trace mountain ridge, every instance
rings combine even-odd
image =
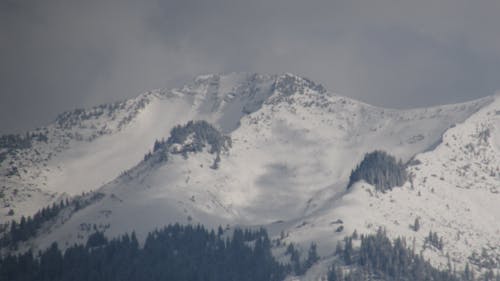
[[[374,115],[380,112],[386,112],[390,115],[400,112],[417,112],[423,109],[415,109],[407,111],[378,108],[330,93],[310,80],[292,74],[274,75],[261,75],[253,73],[233,73],[225,76],[218,74],[199,76],[182,88],[169,91],[157,90],[146,92],[137,97],[125,101],[97,106],[87,110],[80,109],[60,114],[54,123],[46,127],[33,131],[42,134],[49,139],[49,143],[37,142],[39,146],[31,151],[13,151],[16,155],[0,163],[2,174],[20,173],[21,183],[33,190],[45,186],[39,193],[49,192],[76,194],[96,188],[138,162],[147,151],[154,139],[161,139],[174,126],[193,119],[212,119],[212,123],[218,123],[223,132],[229,132],[239,126],[240,119],[263,106],[270,106],[284,102],[293,103],[303,102],[303,105],[319,107],[338,102],[347,106],[359,105],[362,111],[379,110]],[[55,154],[62,154],[70,148],[71,143],[78,142],[80,147],[84,147],[81,153],[96,154],[84,146],[89,142],[104,140],[107,135],[119,134],[123,127],[130,122],[137,123],[135,127],[150,127],[149,131],[157,130],[161,132],[142,132],[150,136],[150,141],[138,141],[142,144],[136,148],[136,156],[128,161],[119,169],[115,169],[110,176],[85,184],[73,191],[66,189],[75,181],[63,180],[51,181],[55,174],[64,174],[64,168],[64,158],[54,162],[63,162],[63,163],[49,163]],[[197,118],[194,113],[183,114],[178,111],[182,107],[183,99],[179,108],[165,107],[158,103],[178,102],[179,96],[187,96],[194,99],[183,105],[190,110],[197,101],[193,98],[204,99],[215,93],[222,96],[217,99],[211,98],[201,106],[200,112],[208,109],[217,109],[213,106],[224,106],[224,101],[234,99],[238,96],[249,96],[250,105],[232,101],[236,105],[226,111],[229,118],[223,118],[217,112],[210,116],[203,114]],[[309,90],[319,89],[314,97],[306,101],[292,98],[290,93],[283,95],[283,92],[303,89],[305,84]],[[463,107],[471,103],[476,107],[480,104],[486,103],[492,98],[486,98],[475,101],[443,107]],[[157,113],[151,113],[141,121],[139,115],[148,115],[146,108],[157,107],[156,111],[161,111],[168,116],[159,118]],[[175,115],[189,115],[166,125],[159,125],[158,119],[176,119]],[[418,135],[410,136],[408,141],[416,141],[424,136]],[[220,86],[218,91],[211,91],[210,87],[216,82]],[[98,165],[99,161],[88,159],[90,163],[85,166]],[[37,164],[41,166],[33,171],[25,169]],[[23,164],[22,157],[34,160]],[[264,81],[263,86],[257,87],[256,81]],[[326,96],[333,97],[333,100],[325,100]],[[442,107],[435,107],[436,112],[442,110]],[[15,184],[15,180],[2,185]],[[75,167],[71,172],[77,172],[79,167]],[[108,117],[100,121],[98,117]],[[376,128],[368,128],[364,130],[376,130]],[[119,163],[109,163],[110,167]],[[258,116],[252,122],[258,122]],[[74,154],[67,156],[74,159]],[[79,179],[84,183],[89,180]],[[62,191],[59,186],[66,186]],[[105,147],[113,145],[104,143]],[[53,195],[44,194],[46,198]],[[276,98],[268,100],[272,95]],[[267,88],[259,92],[262,87]],[[100,150],[97,154],[104,154]],[[330,112],[338,109],[332,108]],[[299,95],[305,94],[299,91]],[[174,114],[168,114],[170,110]],[[28,171],[23,175],[24,170]]]
[[[54,153],[51,159],[34,168],[28,160],[20,170],[20,178],[33,178],[23,182],[16,176],[2,176],[2,185],[12,185],[4,191],[12,198],[20,198],[24,201],[4,200],[3,218],[14,218],[32,214],[44,204],[92,190],[103,194],[103,198],[74,213],[63,223],[52,222],[34,239],[23,245],[20,249],[48,247],[54,239],[68,245],[85,240],[93,228],[81,227],[94,224],[110,237],[135,230],[139,237],[156,226],[175,222],[233,227],[239,225],[265,226],[275,238],[284,232],[283,242],[305,245],[317,240],[321,256],[327,257],[338,240],[356,230],[360,232],[373,232],[378,226],[387,228],[389,235],[413,237],[424,255],[441,267],[446,263],[445,252],[426,248],[424,231],[433,231],[454,237],[460,228],[469,229],[458,240],[444,239],[444,248],[460,267],[474,258],[473,251],[480,251],[481,245],[495,245],[496,229],[492,225],[497,217],[484,215],[495,210],[495,199],[485,199],[498,184],[498,152],[500,145],[498,130],[500,99],[497,95],[465,103],[407,110],[384,109],[333,94],[310,80],[290,74],[277,75],[242,74],[216,75],[200,76],[187,86],[169,91],[157,90],[148,92],[133,100],[124,102],[125,114],[109,114],[109,107],[103,105],[102,110],[75,111],[78,118],[69,118],[67,129],[62,130],[62,146],[53,151],[50,143],[34,147],[30,151],[45,148],[45,153]],[[203,120],[231,139],[231,149],[219,155],[221,163],[214,170],[214,154],[205,148],[170,154],[168,160],[153,167],[143,158],[150,151],[155,152],[155,141],[168,138],[171,130],[192,120]],[[381,193],[367,183],[357,182],[346,192],[349,174],[365,154],[375,150],[385,150],[396,157],[414,163],[407,168],[410,180],[389,192]],[[92,138],[92,133],[102,128],[109,116],[115,129]],[[486,186],[453,193],[458,183],[477,185],[474,180]],[[422,219],[422,231],[416,232],[408,226],[418,217]],[[27,184],[39,189],[39,193],[27,189],[18,191],[19,197],[10,192]],[[456,168],[471,164],[469,172],[458,173]],[[463,160],[450,161],[455,155],[469,155]],[[494,248],[486,252],[494,258],[500,255]],[[29,159],[31,153],[21,153],[20,160]],[[446,205],[464,218],[458,217],[442,206]],[[474,211],[456,211],[466,205]],[[15,209],[15,216],[6,216],[9,209]],[[476,236],[481,237],[474,243],[465,242]],[[476,258],[475,266],[480,269],[480,258]],[[85,136],[78,140],[73,136],[77,133]],[[450,245],[459,242],[456,252]],[[444,160],[461,164],[448,165]],[[179,152],[186,144],[184,137]],[[485,206],[476,206],[484,200]]]

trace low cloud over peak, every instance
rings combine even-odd
[[[500,37],[498,33],[500,5],[498,1],[453,1],[449,0],[399,1],[384,0],[368,1],[262,1],[195,0],[177,1],[119,1],[115,0],[91,1],[20,1],[8,0],[0,3],[0,132],[18,132],[47,123],[60,111],[131,97],[148,89],[178,86],[200,73],[240,71],[271,73],[293,72],[309,77],[332,91],[377,105],[404,108],[463,101],[491,94],[500,87]]]

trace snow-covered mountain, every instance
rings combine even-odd
[[[166,137],[173,126],[195,119],[206,119],[219,125],[224,131],[230,131],[236,127],[241,117],[258,108],[272,91],[270,87],[276,77],[247,74],[239,75],[234,74],[225,76],[215,75],[198,77],[192,84],[181,89],[152,91],[140,95],[136,98],[121,102],[99,106],[89,109],[80,109],[60,114],[54,123],[44,128],[39,128],[20,137],[8,136],[3,137],[0,155],[0,167],[3,207],[0,212],[0,217],[5,217],[9,210],[14,210],[13,218],[31,214],[40,207],[65,195],[75,195],[85,191],[94,190],[116,177],[122,172],[137,164],[151,147],[154,140]]]
[[[174,222],[215,225],[265,225],[272,235],[284,241],[307,245],[313,240],[319,244],[320,254],[327,260],[339,239],[355,230],[360,233],[376,231],[379,226],[386,227],[389,235],[414,239],[415,247],[440,267],[447,263],[446,253],[458,267],[468,262],[479,268],[488,263],[500,268],[500,211],[498,206],[500,182],[500,97],[493,96],[466,103],[411,110],[384,109],[336,95],[309,80],[292,74],[268,75],[234,73],[199,76],[190,84],[180,89],[151,91],[124,102],[61,114],[53,124],[9,141],[4,137],[1,155],[2,219],[6,220],[32,214],[43,206],[83,192],[96,191],[82,197],[92,198],[86,206],[77,210],[66,208],[20,248],[47,247],[53,240],[68,245],[85,239],[96,228],[111,236],[135,230],[140,238],[156,227]],[[408,167],[409,181],[389,192],[377,192],[373,186],[361,181],[346,190],[349,174],[366,153],[380,149],[411,163]],[[440,251],[424,243],[429,231],[437,232],[444,239],[444,247]],[[325,271],[313,269],[306,278],[314,279]],[[418,231],[409,226],[418,218],[422,226]],[[189,122],[202,119],[208,122]]]

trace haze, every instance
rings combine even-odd
[[[177,87],[203,73],[242,71],[268,73],[290,72],[308,77],[334,92],[380,106],[400,108],[417,107],[465,101],[493,94],[500,86],[500,30],[500,1],[431,0],[411,1],[371,0],[367,1],[338,1],[258,0],[250,1],[220,0],[146,1],[116,0],[59,1],[4,0],[0,4],[0,133],[16,133],[49,123],[61,111],[129,98],[149,89]]]

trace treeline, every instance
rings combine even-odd
[[[27,241],[29,239],[36,236],[38,231],[44,223],[56,218],[62,210],[69,207],[73,213],[74,212],[85,207],[93,202],[102,198],[104,194],[96,192],[97,193],[90,193],[86,194],[84,193],[80,196],[70,200],[63,200],[58,204],[55,203],[50,206],[45,207],[35,213],[33,217],[29,216],[28,217],[22,216],[20,221],[12,220],[8,226],[3,228],[4,229],[3,234],[0,238],[0,248],[16,249],[19,242]]]
[[[385,191],[393,187],[402,185],[407,179],[406,167],[400,160],[398,161],[392,156],[383,151],[377,151],[365,154],[364,158],[351,173],[349,180],[348,187],[349,188],[356,182],[362,180],[366,181],[366,182],[375,186],[376,190]]]
[[[8,256],[0,260],[0,280],[19,281],[23,280],[50,281],[66,280],[71,281],[90,280],[94,281],[159,280],[219,281],[234,280],[246,281],[255,280],[283,280],[287,273],[288,268],[275,260],[271,253],[271,243],[265,230],[252,231],[236,229],[230,238],[220,232],[209,231],[201,226],[182,226],[175,224],[150,233],[145,240],[144,247],[140,248],[138,241],[134,233],[109,241],[101,234],[92,235],[86,245],[76,245],[69,248],[63,253],[55,243],[48,249],[35,256],[30,252],[17,256]]]
[[[475,280],[494,281],[500,281],[500,275],[495,276],[492,271],[481,276],[476,279],[474,273],[467,264],[464,272],[457,272],[449,266],[447,270],[441,270],[434,267],[420,255],[409,249],[404,239],[398,238],[392,241],[389,239],[384,231],[380,229],[376,234],[370,235],[360,235],[360,248],[354,248],[353,245],[354,236],[345,237],[343,244],[338,244],[336,250],[337,261],[331,268],[328,273],[328,281],[360,281],[364,280],[433,281],[471,281]]]

